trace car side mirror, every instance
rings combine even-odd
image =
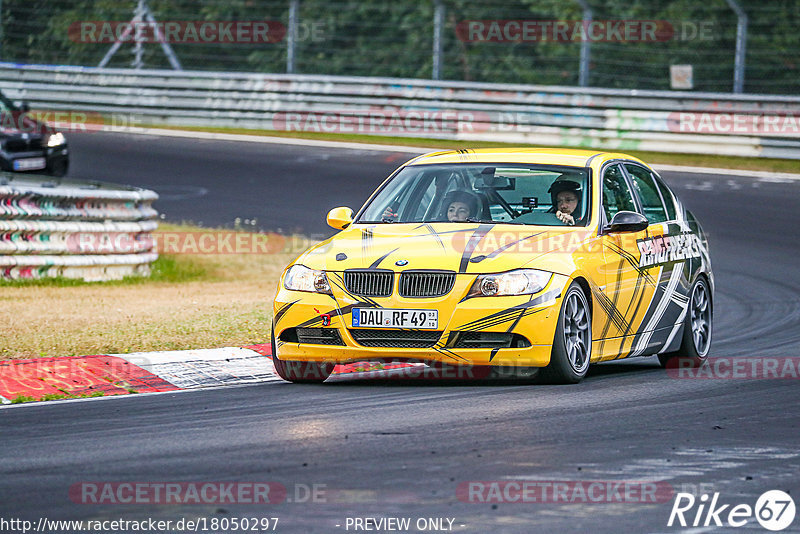
[[[609,224],[605,226],[604,233],[622,233],[637,232],[646,229],[649,223],[645,216],[639,213],[628,211],[619,211],[614,216]]]
[[[327,215],[327,224],[335,229],[341,230],[347,228],[353,221],[353,209],[346,207],[337,207],[330,210]]]

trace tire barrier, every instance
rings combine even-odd
[[[40,118],[65,130],[90,131],[132,131],[144,125],[193,126],[416,137],[476,141],[497,141],[529,145],[564,146],[626,151],[634,150],[800,159],[800,96],[761,95],[504,84],[367,77],[115,69],[65,66],[27,65],[0,62],[0,87],[9,98],[28,101],[33,109],[45,110]]]
[[[159,197],[155,192],[143,189],[91,182],[57,180],[47,177],[0,174],[0,279],[32,279],[58,276],[93,281],[119,280],[127,276],[146,276],[158,256],[151,232],[157,228],[157,211],[150,206]]]

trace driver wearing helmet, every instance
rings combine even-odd
[[[554,212],[556,217],[561,221],[569,225],[574,225],[576,220],[580,220],[580,210],[578,209],[580,200],[581,187],[579,183],[568,179],[564,179],[564,174],[555,181],[551,185],[548,191],[551,195],[552,206],[549,212]]]

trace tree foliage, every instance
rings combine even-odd
[[[591,42],[590,82],[591,86],[650,89],[669,89],[669,65],[689,64],[694,67],[695,90],[730,91],[732,87],[737,18],[725,0],[589,0],[595,21],[660,21],[675,30],[672,35],[657,42]],[[295,50],[295,73],[430,78],[433,71],[434,0],[385,2],[374,0],[300,0],[298,14],[298,38]],[[528,0],[504,1],[442,0],[445,10],[442,49],[442,77],[446,79],[511,83],[577,85],[581,43],[546,40],[491,42],[461,41],[456,29],[466,21],[580,21],[583,13],[578,0]],[[2,0],[0,51],[3,61],[96,66],[111,45],[77,42],[69,35],[69,27],[77,21],[125,21],[131,19],[137,0]],[[800,0],[740,0],[748,16],[746,92],[797,94],[800,85],[800,36],[795,29],[800,23]],[[185,69],[285,73],[287,62],[287,43],[285,39],[273,44],[172,44]],[[159,21],[190,20],[274,20],[288,26],[290,0],[147,0]],[[144,61],[147,68],[169,68],[169,63],[157,43],[144,46]],[[109,66],[131,67],[133,45],[127,44],[115,56]]]

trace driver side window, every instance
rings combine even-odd
[[[618,164],[614,164],[607,167],[603,174],[603,209],[609,222],[618,211],[636,211],[632,193]]]

